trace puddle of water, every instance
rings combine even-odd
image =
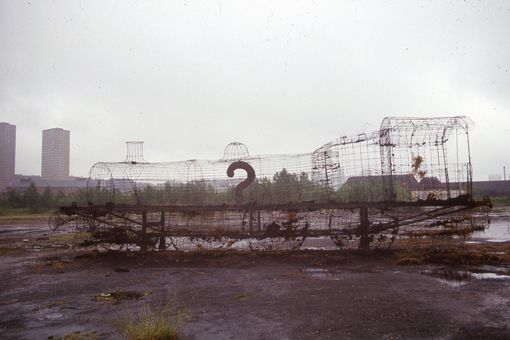
[[[237,241],[233,244],[232,244],[231,248],[233,249],[240,250],[249,249],[249,242],[245,240],[241,240]]]
[[[501,274],[493,273],[474,273],[467,271],[460,271],[438,270],[426,270],[420,272],[420,274],[430,276],[443,283],[447,285],[457,287],[465,284],[470,281],[474,279],[510,279],[510,276]]]
[[[55,320],[59,319],[63,317],[63,315],[59,313],[49,313],[44,316],[47,319],[51,320]]]
[[[473,239],[482,239],[491,242],[501,242],[510,241],[510,220],[508,220],[510,213],[506,212],[497,216],[490,214],[491,222],[486,230],[482,233],[477,234],[473,235]]]
[[[420,274],[430,276],[434,278],[440,282],[447,285],[457,287],[465,284],[472,279],[471,273],[464,271],[455,271],[433,270],[426,270],[420,272]]]
[[[338,277],[341,273],[328,269],[312,268],[308,268],[306,269],[302,269],[301,272],[305,273],[312,277],[321,278],[334,278]]]
[[[510,279],[510,276],[508,275],[499,274],[495,273],[471,273],[472,277],[476,279]]]
[[[307,250],[335,250],[339,248],[334,244],[332,240],[328,238],[324,238],[310,237],[312,238],[307,238],[302,244],[300,249]]]

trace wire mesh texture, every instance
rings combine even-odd
[[[76,228],[89,233],[90,238],[115,243],[127,243],[126,239],[114,234],[131,235],[131,243],[146,245],[151,240],[153,246],[164,248],[170,245],[177,249],[223,248],[241,244],[252,249],[299,248],[306,238],[329,238],[339,247],[359,242],[365,247],[373,241],[393,242],[399,231],[409,236],[464,236],[470,231],[482,231],[486,220],[473,218],[473,208],[491,205],[489,199],[479,202],[472,199],[472,175],[468,131],[474,124],[469,118],[462,116],[433,118],[388,117],[383,120],[379,131],[351,136],[342,136],[307,154],[277,155],[251,155],[243,143],[231,143],[225,148],[223,157],[218,160],[189,160],[177,162],[149,163],[143,159],[143,142],[128,142],[128,154],[124,162],[98,162],[90,169],[86,195],[88,207],[62,207],[51,228]]]
[[[343,136],[324,145],[311,153],[288,155],[250,155],[246,146],[240,143],[227,144],[223,158],[219,160],[190,160],[175,162],[149,163],[143,159],[141,142],[128,142],[128,155],[124,162],[98,162],[89,171],[87,199],[94,204],[110,202],[120,203],[210,205],[235,203],[238,199],[232,189],[244,180],[242,171],[237,170],[232,178],[227,175],[227,169],[233,162],[240,161],[247,163],[255,170],[256,178],[243,194],[242,201],[269,204],[309,201],[322,202],[332,200],[344,202],[385,201],[414,201],[432,195],[438,198],[450,198],[470,193],[472,180],[468,133],[472,121],[466,117],[440,118],[384,118],[380,131],[348,137]],[[136,150],[137,154],[133,155],[131,150]]]

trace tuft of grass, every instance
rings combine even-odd
[[[242,301],[247,301],[252,299],[251,297],[243,294],[239,294],[241,295],[236,295],[234,298],[234,299]]]
[[[69,263],[69,261],[66,261],[62,262],[52,262],[36,265],[29,267],[32,269],[40,269],[52,266],[56,268],[64,268],[65,264]]]
[[[91,299],[94,301],[112,301],[116,302],[122,300],[136,300],[142,297],[147,296],[152,294],[152,292],[142,292],[118,289],[113,292],[107,293],[102,293],[101,296],[95,296]]]
[[[396,263],[398,265],[421,265],[422,263],[422,261],[418,259],[410,257],[405,257],[397,260]]]
[[[99,335],[97,331],[93,331],[89,333],[88,332],[84,333],[79,333],[81,332],[77,331],[66,335],[62,337],[56,337],[58,338],[51,337],[49,338],[56,340],[95,340],[99,339]]]
[[[425,255],[426,262],[446,264],[453,265],[480,265],[494,263],[498,263],[502,261],[503,257],[494,254],[480,253],[475,253],[471,251],[460,249],[447,249],[443,250],[432,251]]]
[[[117,318],[109,321],[122,333],[128,338],[134,340],[169,340],[178,339],[180,329],[182,324],[186,319],[188,315],[186,306],[178,303],[172,294],[170,298],[162,305],[154,309],[145,304],[134,313],[125,305],[123,310],[118,312]]]

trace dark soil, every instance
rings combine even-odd
[[[135,253],[109,251],[76,253],[70,250],[48,248],[40,245],[46,251],[24,251],[0,257],[0,339],[44,339],[62,337],[77,331],[100,334],[100,339],[121,339],[122,335],[108,322],[126,307],[133,311],[145,304],[161,304],[174,293],[192,312],[181,332],[182,339],[510,339],[510,280],[507,261],[495,261],[490,263],[445,265],[437,262],[427,262],[423,256],[412,265],[396,265],[400,255],[393,252],[382,252],[369,256],[357,252],[323,251],[303,251],[272,253],[234,252],[193,253],[153,252],[143,257]],[[130,296],[124,299],[93,299],[99,296],[107,297],[120,291]],[[44,242],[39,233],[31,233],[30,242]],[[463,273],[491,273],[485,278]]]

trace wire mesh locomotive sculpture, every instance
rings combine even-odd
[[[150,163],[143,159],[143,142],[127,142],[128,156],[123,162],[98,162],[90,169],[86,195],[87,204],[63,207],[49,219],[52,230],[68,229],[76,232],[77,242],[82,244],[105,243],[138,245],[143,253],[149,247],[163,249],[171,248],[181,250],[240,248],[245,249],[297,249],[308,239],[321,238],[330,239],[339,247],[359,247],[368,251],[371,244],[390,245],[398,235],[415,236],[465,236],[473,232],[484,230],[486,222],[474,208],[493,207],[489,199],[475,200],[472,196],[472,175],[468,131],[474,124],[466,117],[417,118],[386,117],[383,121],[379,131],[338,138],[307,154],[283,155],[250,155],[245,145],[238,143],[228,144],[220,160],[189,160],[180,162]]]

